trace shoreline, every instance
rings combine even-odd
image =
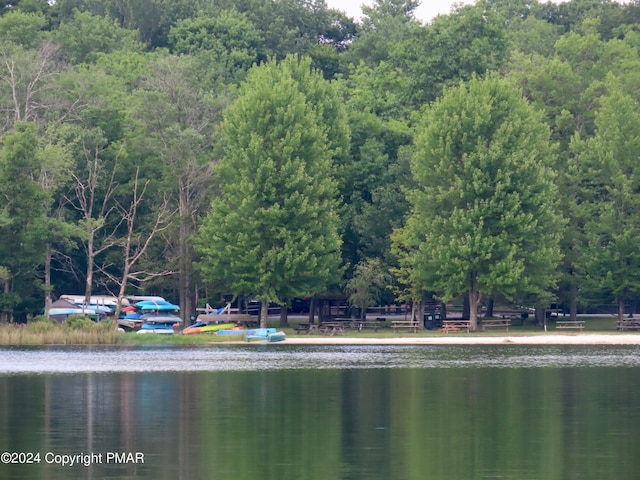
[[[386,338],[328,337],[301,336],[289,337],[282,341],[272,343],[276,345],[280,344],[287,345],[509,345],[513,344],[522,345],[640,345],[640,334],[600,334],[578,333],[579,334],[551,335],[511,336],[507,335],[486,337],[454,335],[447,337],[408,337]],[[267,342],[260,341],[249,343],[263,344]]]

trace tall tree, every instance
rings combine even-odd
[[[472,328],[476,328],[478,307],[483,297],[498,293],[511,297],[518,292],[542,294],[554,284],[554,272],[558,263],[561,220],[556,211],[557,194],[550,165],[552,153],[549,143],[549,131],[538,112],[533,109],[508,82],[493,75],[485,80],[474,78],[469,83],[446,91],[442,99],[433,104],[425,113],[418,131],[417,150],[412,163],[412,170],[417,186],[409,195],[413,208],[406,227],[415,252],[413,258],[416,275],[425,291],[436,291],[445,302],[462,293],[468,294]]]
[[[117,237],[116,232],[123,219],[117,219],[117,206],[114,202],[114,193],[117,186],[116,174],[118,166],[117,160],[111,163],[107,160],[110,156],[108,142],[102,130],[97,128],[87,129],[71,133],[77,135],[75,146],[75,154],[78,165],[73,174],[72,191],[68,198],[69,205],[77,212],[86,254],[85,297],[85,304],[89,306],[94,284],[94,277],[97,257],[117,245]]]
[[[113,276],[106,268],[102,271],[114,284],[118,285],[117,304],[114,314],[117,319],[120,313],[127,288],[132,281],[136,282],[137,286],[158,276],[163,276],[172,272],[168,271],[150,271],[140,270],[138,265],[150,249],[153,240],[171,225],[172,212],[166,199],[155,210],[150,221],[141,218],[140,212],[143,208],[145,197],[150,181],[148,180],[140,186],[139,167],[135,173],[132,185],[131,197],[127,203],[117,203],[117,210],[124,222],[124,233],[117,241],[117,246],[121,248],[121,273]]]
[[[172,51],[177,54],[190,54],[195,56],[200,65],[199,69],[202,73],[206,72],[213,80],[213,86],[218,82],[227,82],[243,79],[250,67],[262,57],[260,50],[263,43],[260,33],[247,16],[233,9],[219,11],[216,15],[206,16],[204,15],[179,21],[170,31],[169,40]]]
[[[262,304],[260,319],[261,326],[266,327],[268,303],[300,296],[308,296],[322,291],[339,275],[340,247],[336,201],[336,184],[331,175],[333,149],[327,139],[328,128],[322,117],[321,103],[312,103],[313,91],[303,92],[302,82],[291,73],[299,72],[298,66],[304,66],[310,79],[321,79],[321,74],[311,70],[309,61],[290,57],[280,65],[273,61],[251,70],[246,83],[241,87],[239,97],[225,113],[220,132],[224,150],[217,172],[220,193],[212,202],[210,210],[200,229],[197,246],[203,257],[200,263],[202,273],[209,282],[226,284],[233,295],[254,294]]]
[[[382,61],[390,62],[396,67],[402,55],[398,56],[407,45],[408,40],[421,28],[420,23],[415,18],[413,14],[419,3],[412,0],[376,0],[372,6],[364,6],[362,10],[364,15],[356,36],[345,54],[349,62],[357,65],[362,62],[371,67],[375,67]]]
[[[54,37],[62,46],[63,51],[73,63],[87,63],[94,62],[101,53],[107,53],[118,50],[137,51],[142,50],[143,46],[137,39],[137,32],[120,27],[113,19],[92,14],[88,12],[83,12],[76,10],[72,18],[64,21],[54,33]]]
[[[584,231],[580,212],[576,202],[581,201],[579,172],[570,161],[575,154],[570,145],[575,135],[585,140],[595,134],[595,113],[604,90],[603,86],[609,71],[617,77],[619,86],[633,97],[638,96],[638,84],[635,79],[639,61],[638,50],[634,41],[635,34],[627,31],[624,39],[616,39],[603,42],[596,30],[597,21],[589,20],[581,24],[580,32],[570,32],[557,41],[554,47],[555,54],[548,58],[541,55],[516,53],[512,57],[509,76],[522,86],[526,96],[537,107],[545,112],[552,134],[552,139],[559,144],[556,169],[558,176],[557,183],[561,191],[561,208],[569,223],[561,243],[563,258],[562,276],[557,293],[558,300],[568,306],[572,319],[577,315],[579,290],[583,289],[578,283],[585,278],[578,274],[583,260],[581,246],[585,241],[582,237]]]
[[[177,213],[174,224],[175,229],[164,234],[176,253],[167,259],[173,270],[177,271],[179,300],[181,307],[181,314],[185,323],[195,311],[195,305],[192,236],[196,233],[197,220],[209,199],[213,159],[212,149],[214,132],[220,121],[219,114],[226,100],[199,88],[193,74],[194,63],[192,58],[163,55],[154,60],[149,67],[150,73],[142,79],[140,88],[134,93],[130,111],[133,122],[130,150],[151,168],[155,168],[171,206]]]
[[[26,121],[36,121],[40,119],[46,110],[46,92],[53,85],[52,78],[60,72],[62,67],[58,60],[59,47],[54,42],[44,42],[36,49],[28,49],[10,42],[1,42],[0,47],[0,108],[4,113],[3,123],[11,125],[15,122]]]
[[[0,234],[3,239],[0,249],[0,265],[3,271],[4,292],[0,296],[0,320],[5,321],[17,313],[25,313],[19,306],[28,302],[33,295],[39,267],[44,263],[44,254],[46,241],[44,233],[46,225],[44,211],[42,207],[45,195],[40,183],[41,158],[38,154],[38,141],[34,123],[17,122],[14,130],[7,133],[3,139],[0,151],[0,210],[2,214],[0,222]]]
[[[347,99],[351,137],[351,157],[339,165],[338,173],[340,193],[344,201],[342,217],[344,223],[343,244],[343,256],[346,263],[354,266],[365,258],[386,258],[390,249],[389,241],[391,230],[400,226],[408,207],[402,187],[409,184],[408,154],[403,153],[412,140],[412,129],[408,126],[411,111],[402,99],[406,81],[402,71],[394,68],[388,62],[382,62],[377,67],[371,68],[361,63],[344,82],[344,94]]]
[[[47,21],[44,15],[35,13],[26,13],[22,11],[11,8],[7,14],[0,17],[0,38],[5,42],[12,42],[13,44],[20,45],[26,48],[36,48],[43,39],[44,35],[44,30],[47,24]]]
[[[360,310],[360,320],[366,320],[366,312],[368,307],[375,305],[380,298],[381,291],[389,285],[389,277],[385,272],[380,260],[376,258],[370,258],[362,261],[356,265],[352,278],[347,282],[345,287],[348,294],[349,303]]]
[[[607,84],[610,93],[601,99],[602,105],[596,115],[596,133],[594,137],[583,140],[576,136],[571,147],[576,154],[574,167],[581,182],[578,197],[580,219],[586,239],[580,272],[583,294],[587,297],[595,291],[612,295],[618,306],[618,319],[623,320],[625,301],[634,299],[640,292],[640,256],[637,246],[637,239],[640,234],[640,167],[637,162],[640,149],[640,111],[637,101],[623,92],[617,85],[615,79],[610,78]]]
[[[72,239],[82,234],[73,224],[66,221],[63,206],[64,202],[63,197],[65,188],[72,179],[71,171],[72,161],[69,148],[62,139],[54,125],[47,125],[51,128],[40,138],[39,154],[41,170],[39,175],[40,185],[43,192],[42,207],[44,218],[43,239],[47,241],[44,253],[44,279],[45,315],[48,315],[50,305],[52,301],[53,286],[52,281],[52,264],[53,256],[61,250],[72,248]]]

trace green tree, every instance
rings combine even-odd
[[[169,36],[170,47],[174,53],[195,55],[201,63],[201,71],[214,70],[208,74],[227,81],[242,78],[252,65],[258,61],[261,56],[261,48],[263,43],[260,33],[246,15],[238,12],[234,9],[220,11],[214,16],[203,16],[181,20],[171,29]]]
[[[25,313],[25,305],[34,295],[39,266],[43,264],[46,241],[45,234],[46,223],[42,206],[45,194],[39,182],[42,166],[40,162],[41,158],[38,154],[38,141],[34,123],[18,122],[14,129],[4,136],[0,153],[0,190],[3,194],[0,200],[0,209],[3,213],[0,225],[0,234],[3,239],[0,249],[0,266],[5,269],[5,277],[10,277],[11,281],[4,281],[4,291],[0,296],[0,312],[2,321],[8,320],[12,314]]]
[[[637,193],[640,189],[640,167],[637,160],[640,149],[640,110],[636,101],[617,86],[615,79],[611,78],[608,83],[608,94],[601,99],[601,106],[596,115],[596,133],[594,137],[583,140],[576,136],[572,144],[572,149],[575,153],[574,166],[580,180],[580,190],[578,196],[579,218],[586,240],[580,265],[580,274],[583,294],[588,297],[596,291],[598,296],[604,293],[613,296],[618,306],[618,317],[621,321],[624,314],[624,303],[640,293],[640,253],[637,247],[637,240],[640,233],[640,199]]]
[[[15,44],[30,48],[35,48],[42,40],[44,35],[43,31],[47,25],[47,21],[43,14],[27,13],[10,9],[10,13],[0,17],[0,38],[5,42],[9,41]]]
[[[55,32],[54,37],[60,44],[64,53],[70,58],[73,63],[90,63],[95,61],[99,53],[107,53],[118,50],[141,51],[143,46],[137,39],[137,32],[120,27],[113,19],[75,10],[73,17],[63,22]]]
[[[435,18],[432,23],[424,28],[416,30],[410,41],[394,53],[406,66],[406,74],[411,84],[408,94],[413,105],[420,106],[435,99],[442,94],[443,88],[456,85],[460,81],[467,81],[474,75],[483,75],[488,72],[500,69],[505,63],[508,44],[503,19],[498,13],[475,5],[466,5],[452,14]]]
[[[374,305],[379,300],[381,290],[388,286],[389,281],[389,277],[384,270],[380,259],[374,259],[370,258],[364,260],[356,265],[352,278],[347,282],[345,287],[350,305],[354,306],[360,310],[360,320],[366,320],[366,312],[367,308]]]
[[[551,169],[552,153],[548,140],[549,132],[539,113],[533,109],[507,81],[493,75],[485,80],[474,78],[469,83],[446,91],[444,96],[425,112],[418,134],[412,170],[417,186],[409,195],[413,209],[407,223],[409,246],[417,250],[413,258],[416,276],[424,290],[437,292],[445,302],[462,293],[468,294],[472,327],[476,329],[478,307],[483,297],[499,293],[509,298],[520,291],[542,294],[554,285],[554,272],[560,259],[558,246],[562,221],[556,212],[557,193]]]
[[[200,263],[201,272],[210,283],[224,283],[235,296],[253,294],[262,302],[260,325],[266,327],[267,307],[269,302],[283,303],[283,299],[311,295],[323,291],[339,275],[340,247],[336,201],[336,184],[331,175],[333,150],[328,140],[328,128],[322,117],[321,104],[311,102],[313,95],[302,91],[301,82],[291,73],[306,64],[307,76],[321,79],[320,73],[310,70],[308,61],[289,57],[281,65],[271,62],[251,70],[246,83],[241,87],[238,99],[225,112],[221,132],[224,151],[217,172],[219,195],[212,201],[211,208],[200,229],[197,246],[203,257]]]
[[[392,69],[390,63],[382,62],[374,69],[361,63],[343,83],[344,94],[347,99],[351,137],[351,155],[338,168],[340,194],[344,201],[342,216],[344,225],[343,242],[343,256],[346,264],[354,266],[365,258],[377,258],[388,259],[390,234],[393,228],[400,227],[408,207],[405,196],[401,189],[409,183],[408,154],[402,152],[412,141],[412,131],[408,124],[411,112],[401,98],[406,81],[400,69]]]
[[[362,10],[364,15],[359,30],[346,55],[350,62],[357,66],[362,62],[371,67],[376,67],[381,61],[388,61],[397,67],[398,59],[397,54],[401,53],[416,30],[421,28],[419,22],[414,18],[413,13],[419,2],[411,0],[376,0],[372,6],[364,6]]]
[[[529,55],[536,53],[545,56],[552,56],[554,51],[554,45],[560,36],[559,27],[537,18],[533,16],[528,16],[524,19],[516,18],[509,24],[508,33],[509,46],[511,50],[517,50]]]
[[[612,38],[616,28],[623,24],[630,23],[628,16],[628,12],[635,2],[630,2],[626,7],[621,4],[626,3],[609,0],[571,0],[573,1],[559,3],[549,2],[540,5],[540,9],[537,15],[550,23],[560,26],[563,30],[562,34],[574,31],[586,20],[598,19],[598,31],[605,38]]]
[[[43,13],[47,10],[49,10],[49,2],[46,0],[0,0],[0,15],[9,15],[16,11],[21,11],[27,13],[37,13],[35,12]]]
[[[624,38],[603,42],[597,32],[598,20],[587,20],[580,26],[580,32],[570,32],[557,41],[554,47],[554,55],[548,58],[536,54],[528,55],[517,52],[512,56],[509,76],[522,86],[525,94],[538,108],[545,112],[553,137],[559,146],[556,167],[558,178],[556,182],[562,193],[560,201],[563,214],[569,222],[561,244],[563,253],[562,275],[557,293],[559,301],[568,305],[572,319],[577,313],[579,291],[585,288],[577,283],[586,279],[577,273],[582,269],[581,261],[590,259],[582,256],[582,246],[585,242],[580,210],[576,204],[579,199],[579,173],[571,159],[575,153],[569,145],[576,134],[583,139],[593,137],[595,130],[595,113],[603,93],[607,73],[612,72],[618,80],[619,88],[634,97],[639,94],[636,78],[639,57],[635,33],[627,30]]]
[[[45,315],[48,315],[50,305],[52,301],[52,261],[55,254],[73,247],[73,240],[82,235],[77,227],[66,220],[63,205],[67,202],[63,198],[63,193],[72,179],[72,161],[69,148],[62,139],[60,133],[57,129],[55,124],[50,124],[39,139],[39,148],[37,153],[40,159],[41,169],[39,179],[43,193],[42,206],[44,227],[42,233],[42,239],[46,241],[43,263],[44,271],[43,285],[45,300]]]
[[[154,170],[171,207],[177,211],[173,223],[176,228],[163,233],[175,255],[168,255],[165,266],[177,271],[178,284],[177,288],[183,319],[185,323],[195,311],[193,259],[194,255],[191,237],[196,231],[197,218],[209,201],[212,166],[213,133],[219,122],[219,113],[222,108],[222,101],[210,92],[202,91],[194,80],[192,58],[185,56],[162,55],[149,64],[149,72],[140,83],[140,87],[132,96],[130,108],[131,132],[129,139],[129,151],[145,163],[146,169]],[[157,202],[162,204],[162,199],[158,197]]]

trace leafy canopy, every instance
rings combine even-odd
[[[197,244],[203,258],[200,264],[201,272],[209,282],[226,286],[233,294],[255,294],[261,301],[282,302],[287,298],[310,295],[321,291],[339,275],[340,239],[337,230],[338,220],[336,212],[336,182],[331,177],[332,157],[337,151],[327,139],[328,127],[322,118],[322,99],[313,97],[319,90],[302,91],[321,75],[310,70],[310,61],[289,57],[281,64],[272,61],[251,71],[236,101],[225,113],[221,131],[224,152],[217,171],[220,193],[212,202],[210,211],[203,223]],[[297,77],[304,69],[307,79]]]
[[[419,130],[412,170],[417,186],[409,195],[413,207],[407,225],[409,236],[398,236],[411,244],[415,278],[425,290],[438,292],[445,301],[467,291],[477,303],[480,297],[499,292],[510,298],[517,292],[542,292],[554,284],[553,272],[559,259],[558,245],[561,222],[555,211],[556,193],[552,172],[549,168],[552,152],[548,142],[549,132],[539,113],[532,108],[508,82],[493,75],[485,79],[473,78],[470,82],[451,89],[425,113]]]

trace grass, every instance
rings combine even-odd
[[[198,345],[214,343],[219,343],[231,341],[238,341],[244,339],[244,335],[232,335],[218,336],[210,334],[172,335],[152,333],[139,334],[132,332],[123,334],[123,343],[133,345],[155,345],[164,344],[187,345]]]
[[[546,335],[555,333],[560,334],[577,334],[579,331],[569,330],[555,330],[555,321],[549,321],[546,332],[541,326],[532,324],[529,320],[525,325],[519,325],[519,321],[515,320],[507,333],[504,329],[497,328],[484,331],[480,330],[469,333],[465,332],[447,333],[436,330],[420,330],[416,333],[406,331],[394,332],[391,327],[391,321],[380,322],[381,326],[377,332],[369,329],[360,332],[348,329],[345,336],[361,338],[391,338],[403,336],[416,337],[444,337],[454,335],[466,335],[483,337],[502,336],[515,336]],[[630,332],[617,332],[616,327],[616,316],[603,316],[601,317],[581,317],[580,319],[585,321],[585,328],[583,332],[609,334],[628,333]],[[297,324],[307,320],[289,320],[290,327],[281,329],[289,336],[306,335],[297,333],[294,329]],[[278,319],[270,322],[268,326],[278,328]]]
[[[97,324],[91,321],[59,324],[45,320],[40,320],[22,324],[0,324],[0,345],[84,345],[117,344],[124,343],[122,334],[116,330],[112,322],[104,322]]]
[[[118,331],[113,323],[108,321],[97,324],[83,318],[70,318],[70,321],[60,324],[40,319],[24,324],[0,324],[0,345],[159,345],[163,344],[188,345],[197,345],[244,340],[243,336],[217,336],[209,334],[175,335],[123,333]],[[433,337],[457,335],[467,335],[483,337],[500,336],[548,335],[553,333],[566,334],[577,334],[577,331],[556,331],[554,322],[549,322],[547,332],[539,326],[528,323],[520,327],[517,321],[507,332],[503,329],[493,329],[488,331],[445,333],[435,330],[420,330],[416,333],[403,332],[397,333],[391,329],[391,322],[380,322],[380,327],[377,332],[369,329],[361,332],[354,330],[347,330],[345,337],[366,338],[396,338],[401,336],[420,337]],[[611,316],[585,318],[585,332],[593,333],[616,334],[616,318]],[[290,327],[279,328],[279,319],[270,319],[267,325],[282,331],[289,337],[295,337],[299,335],[294,329],[297,324],[308,320],[294,318],[289,320]]]

